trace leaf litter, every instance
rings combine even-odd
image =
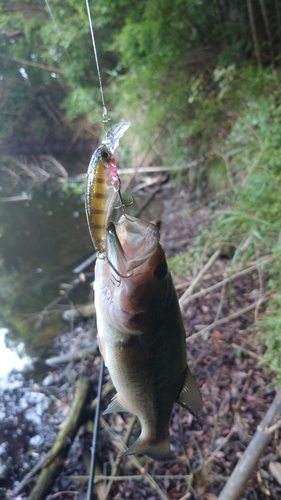
[[[202,393],[204,403],[202,416],[199,423],[186,411],[175,405],[170,426],[172,456],[170,461],[163,463],[144,457],[129,457],[117,459],[122,449],[122,440],[126,434],[132,418],[128,413],[107,415],[102,419],[97,452],[98,462],[96,473],[97,485],[96,489],[99,500],[113,499],[158,500],[162,498],[169,500],[216,500],[226,481],[249,442],[262,418],[273,400],[275,391],[274,376],[260,364],[264,350],[257,334],[257,327],[253,326],[256,311],[252,310],[187,342],[188,362]],[[22,448],[22,456],[18,463],[29,462],[20,468],[15,462],[8,465],[13,475],[0,477],[1,491],[6,494],[6,498],[14,498],[12,491],[29,470],[48,449],[51,437],[55,437],[59,425],[64,419],[73,398],[73,381],[82,376],[90,376],[94,383],[94,398],[98,379],[98,360],[91,355],[77,363],[72,363],[54,370],[58,381],[47,387],[36,389],[48,395],[50,402],[47,410],[41,414],[40,447],[29,445],[28,450]],[[172,182],[156,195],[163,204],[161,235],[162,244],[169,257],[185,252],[194,245],[195,238],[210,225],[210,219],[214,211],[196,202],[184,188],[179,194]],[[260,288],[260,275],[255,271],[238,277],[230,284],[193,299],[182,309],[187,338],[218,319],[228,316],[250,305],[258,296]],[[88,422],[81,429],[73,444],[62,471],[47,499],[82,498],[86,490],[87,463],[91,442],[91,430]],[[277,499],[281,497],[281,461],[280,430],[276,430],[265,454],[261,459],[244,492],[242,500]],[[92,319],[79,323],[74,330],[62,334],[55,342],[54,349],[60,354],[67,352],[72,342],[83,348],[95,340],[95,325]],[[215,262],[202,278],[195,291],[204,289],[224,279],[229,270],[230,260],[222,255]],[[195,276],[187,273],[176,277],[176,284],[180,296],[193,280]],[[127,444],[136,439],[140,430],[137,420],[133,425]],[[25,498],[34,483],[35,477],[17,498]],[[115,391],[104,398],[102,405],[105,409]],[[111,485],[105,497],[106,486],[111,478]],[[104,383],[110,379],[106,372]],[[39,429],[35,428],[31,431],[36,435]]]

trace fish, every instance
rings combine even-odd
[[[113,154],[119,143],[119,140],[130,126],[130,121],[124,121],[116,124],[108,130],[100,145],[95,151],[91,158],[87,173],[87,178],[85,198],[85,205],[87,222],[95,250],[104,254],[106,243],[106,229],[108,221],[116,196],[120,189],[120,181],[118,175],[115,155]]]
[[[170,459],[170,447],[169,424],[175,401],[199,419],[202,408],[202,399],[198,386],[187,365],[186,348],[186,335],[175,289],[160,240],[159,229],[153,224],[123,213],[117,222],[110,222],[106,230],[106,258],[97,258],[95,270],[95,303],[99,346],[113,383],[117,392],[104,413],[127,412],[138,416],[141,426],[140,436],[123,455],[145,454],[156,460],[164,461]]]

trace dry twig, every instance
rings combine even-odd
[[[195,299],[208,294],[217,289],[223,286],[229,282],[235,279],[258,269],[261,264],[268,264],[273,260],[273,256],[269,256],[268,258],[262,258],[253,265],[247,268],[230,275],[222,280],[207,288],[189,296],[185,299],[179,298],[183,306]]]
[[[161,489],[153,478],[148,472],[144,472],[144,468],[143,467],[135,457],[129,454],[128,458],[133,465],[144,474],[144,479],[149,483],[153,490],[157,492],[162,500],[168,500],[167,496],[166,495]],[[123,441],[110,427],[105,420],[101,416],[101,422],[103,426],[107,431],[116,441],[116,438],[119,442],[121,449],[125,451],[127,447],[128,446],[124,445]]]
[[[116,476],[120,462],[122,457],[119,455],[117,455],[114,463],[112,467],[111,475],[107,484],[106,489],[104,493],[104,496],[103,500],[107,500],[107,499],[109,495],[110,491],[115,479],[113,478]],[[132,416],[130,420],[130,422],[123,440],[123,444],[127,446],[131,433],[136,421],[136,416]]]
[[[76,395],[68,415],[58,434],[57,439],[53,445],[53,446],[42,466],[42,470],[37,482],[29,496],[29,500],[44,500],[48,494],[56,478],[61,470],[68,452],[73,441],[82,422],[84,408],[90,395],[91,387],[91,381],[87,378],[81,378],[78,382]]]
[[[221,492],[218,500],[238,500],[245,488],[245,486],[257,463],[261,455],[270,441],[272,436],[272,432],[276,430],[275,425],[273,423],[276,418],[281,415],[281,388],[277,393],[273,401],[261,423],[258,427],[249,445],[233,471],[226,484]]]
[[[193,290],[195,287],[200,281],[203,276],[216,260],[220,254],[220,250],[219,249],[214,252],[214,253],[200,271],[194,279],[190,285],[181,297],[180,296],[179,303],[182,310],[184,304],[187,299],[191,295]]]
[[[261,298],[257,301],[244,308],[240,309],[234,313],[226,317],[220,319],[203,328],[199,331],[187,337],[187,341],[193,340],[198,337],[204,334],[220,325],[225,324],[231,321],[232,320],[237,318],[256,308],[257,304],[257,303],[261,304],[268,301],[270,299],[270,295],[268,294]]]

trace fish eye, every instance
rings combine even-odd
[[[168,268],[166,263],[162,264],[159,264],[154,270],[154,271],[153,275],[155,279],[160,281],[161,280],[165,279],[166,275],[167,277]]]
[[[101,155],[103,159],[108,159],[109,157],[109,153],[105,150],[101,152]]]

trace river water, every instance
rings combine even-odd
[[[48,183],[24,192],[24,186],[18,185],[9,190],[0,176],[0,499],[9,490],[14,489],[29,469],[36,464],[44,445],[46,450],[55,439],[57,426],[65,419],[63,400],[70,398],[71,386],[68,377],[76,377],[73,367],[71,373],[63,368],[51,369],[44,363],[46,359],[77,346],[78,336],[84,343],[83,328],[74,329],[71,321],[66,322],[62,317],[66,310],[77,310],[78,305],[93,302],[94,261],[82,273],[76,271],[80,264],[93,255],[93,247],[87,226],[84,204],[84,185],[65,181]],[[141,213],[145,220],[154,219],[161,207],[156,208],[155,204],[149,213]],[[134,192],[135,203],[131,209],[133,214],[144,201]],[[64,376],[63,383],[67,388],[57,390],[56,376]],[[92,339],[91,328],[86,328],[84,335],[89,343]],[[54,351],[54,345],[58,347],[59,352]],[[6,201],[11,198],[16,201]]]
[[[78,193],[68,188],[50,191],[47,184],[39,189],[33,189],[25,200],[0,203],[0,366],[0,378],[13,368],[20,368],[32,358],[44,357],[44,353],[51,344],[53,340],[66,326],[62,318],[63,311],[79,304],[89,302],[92,297],[91,286],[93,267],[88,270],[88,279],[82,281],[73,271],[78,265],[93,253],[93,247],[89,234],[85,216],[83,187]]]
[[[48,448],[56,436],[56,428],[65,418],[60,400],[61,393],[52,392],[47,381],[56,371],[46,367],[45,358],[58,354],[53,351],[54,339],[65,331],[72,332],[73,324],[62,319],[65,310],[73,309],[78,305],[93,301],[92,283],[94,275],[94,261],[82,274],[76,271],[77,266],[93,255],[93,247],[86,221],[84,203],[84,185],[55,180],[22,193],[25,186],[18,184],[10,189],[0,176],[0,498],[7,498],[7,492],[16,487],[21,479],[37,461],[43,444]]]

